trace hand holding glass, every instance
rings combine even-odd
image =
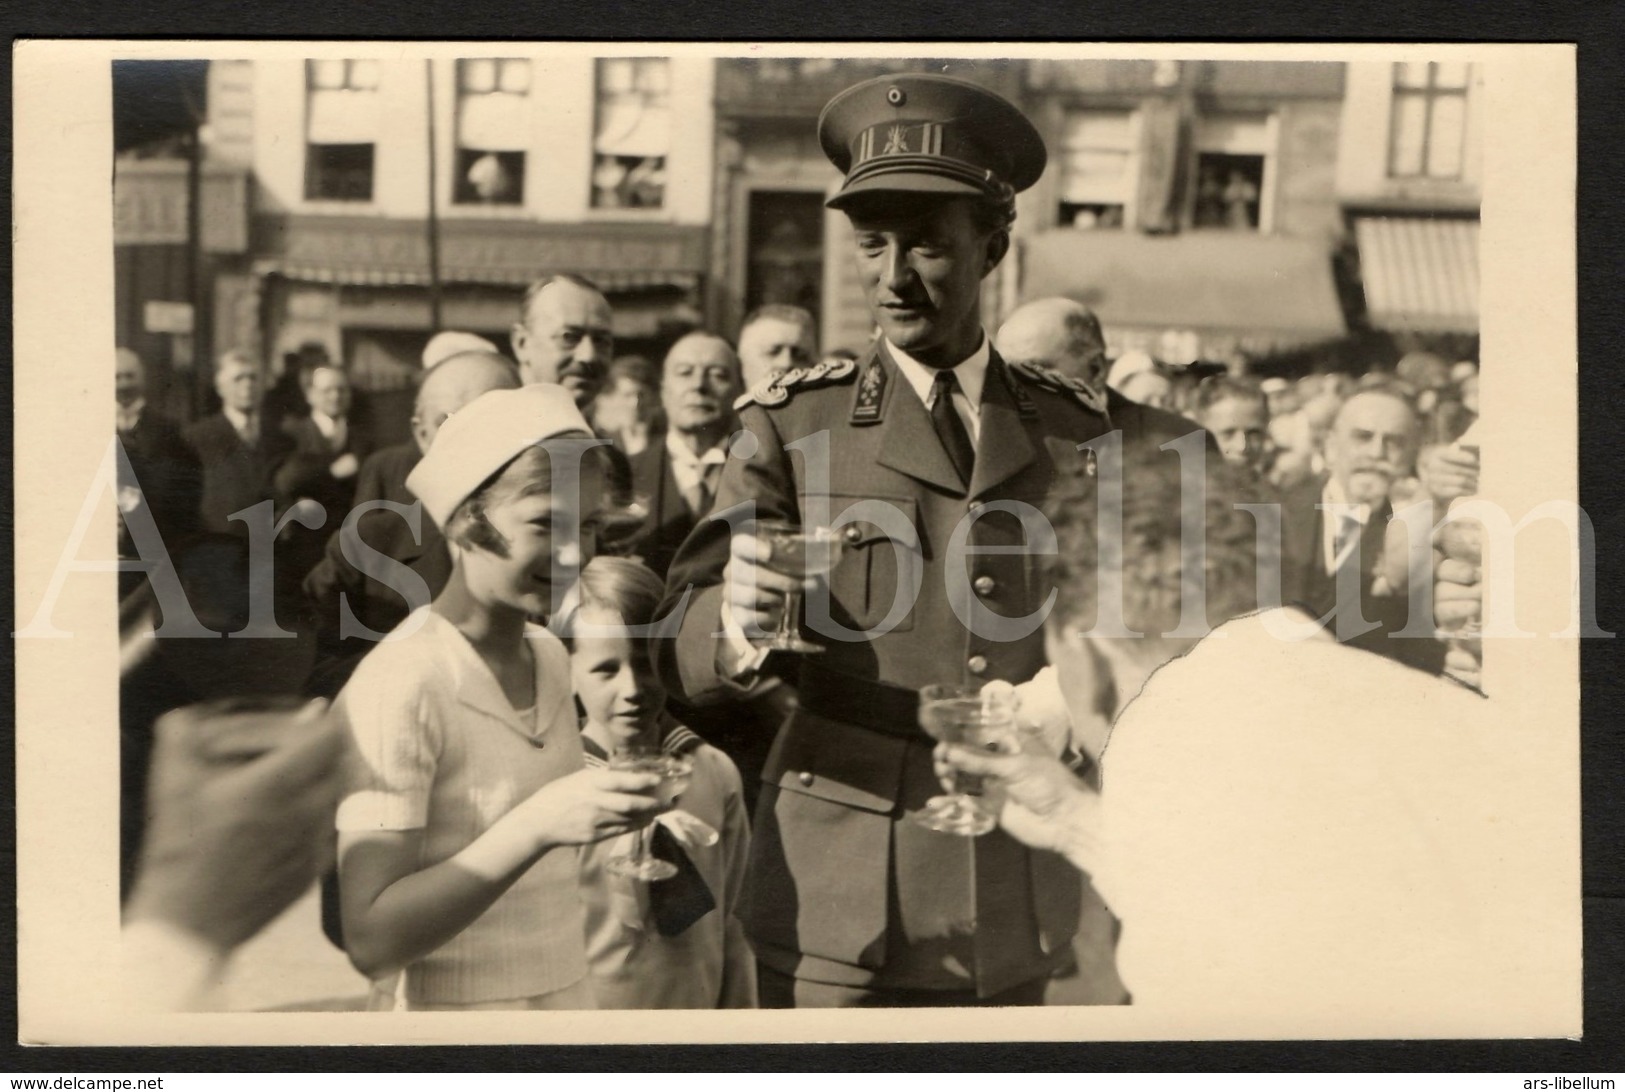
[[[660,802],[663,810],[669,810],[688,785],[692,771],[692,762],[687,757],[665,753],[658,745],[633,745],[618,747],[608,763],[611,769],[631,772],[656,774],[662,779],[653,792]],[[678,871],[674,864],[652,857],[649,852],[649,838],[653,822],[636,831],[631,855],[612,858],[605,865],[606,871],[612,874],[648,882],[655,882],[672,878]]]
[[[990,751],[1015,750],[1018,745],[1016,715],[1018,700],[1011,690],[985,690],[979,685],[948,685],[931,685],[920,690],[919,723],[928,735],[940,742],[980,747]],[[984,780],[981,776],[955,771],[953,794],[932,799],[917,816],[917,821],[931,830],[972,838],[990,832],[997,824],[997,811],[983,804]]]
[[[833,529],[823,526],[806,527],[786,521],[764,520],[753,524],[753,533],[768,546],[770,554],[761,564],[775,573],[799,579],[829,574],[840,556],[841,539]],[[824,648],[800,637],[797,631],[797,619],[800,612],[801,591],[797,588],[787,592],[783,611],[776,631],[763,647],[774,650],[802,653],[820,653]]]

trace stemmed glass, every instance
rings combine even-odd
[[[920,689],[919,725],[938,742],[962,744],[998,751],[1015,748],[1018,734],[1016,714],[1019,701],[1012,687],[941,684]],[[955,771],[953,794],[933,798],[916,817],[916,821],[932,830],[971,838],[990,832],[997,824],[997,813],[982,801],[984,777]]]
[[[769,544],[771,555],[763,563],[764,567],[779,574],[799,579],[827,574],[833,569],[840,555],[842,539],[834,530],[826,526],[805,527],[789,521],[763,520],[753,524],[754,533]],[[799,653],[818,653],[824,651],[821,646],[803,639],[796,630],[802,598],[800,587],[787,591],[785,606],[776,631],[763,648]]]
[[[631,744],[617,747],[608,764],[611,769],[639,773],[659,774],[661,780],[654,791],[664,809],[669,809],[687,786],[692,772],[692,761],[686,757],[667,753],[656,744]],[[670,862],[652,857],[649,852],[649,837],[653,825],[653,821],[636,831],[631,854],[612,858],[605,863],[605,870],[614,875],[650,882],[665,880],[677,876],[678,868]]]

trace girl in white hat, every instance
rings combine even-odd
[[[337,816],[344,943],[354,965],[376,982],[373,1008],[439,1009],[592,1008],[574,847],[639,828],[658,810],[654,775],[584,768],[566,652],[559,640],[528,621],[555,608],[592,552],[594,513],[601,507],[605,479],[587,424],[564,388],[545,384],[484,394],[449,418],[407,483],[452,546],[453,573],[439,597],[416,610],[365,658],[334,705],[352,740],[345,796]]]

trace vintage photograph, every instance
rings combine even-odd
[[[26,389],[73,386],[83,475],[19,478],[19,679],[48,678],[100,626],[94,669],[74,670],[112,721],[41,745],[91,751],[103,793],[70,823],[98,849],[83,878],[40,862],[73,858],[59,828],[20,854],[22,1021],[50,1042],[474,1041],[830,1038],[1336,1038],[1579,1034],[1576,639],[1600,635],[1572,469],[1535,471],[1517,456],[1533,433],[1573,445],[1573,54],[1542,47],[635,47],[626,44],[102,43],[31,60],[99,74],[77,96],[103,112],[72,200],[103,194],[84,211],[86,350],[52,363],[32,352],[29,333],[84,320],[48,300],[18,308],[19,452]],[[103,999],[75,1004],[73,959],[31,948],[30,918],[77,884],[94,891]],[[62,771],[28,745],[53,735],[44,688],[19,690],[19,834]],[[18,269],[49,190],[20,176]],[[1544,175],[1508,150],[1530,131],[1559,133]]]

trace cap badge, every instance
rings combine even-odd
[[[887,100],[889,104],[895,107],[900,107],[904,105],[906,101],[906,94],[901,88],[893,86],[887,92]]]
[[[893,125],[890,129],[885,146],[881,154],[886,155],[907,153],[908,149],[905,131],[901,125]]]

